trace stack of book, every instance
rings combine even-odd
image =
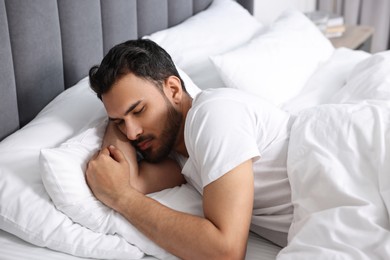
[[[343,16],[332,13],[329,13],[328,15],[327,26],[324,34],[325,34],[326,37],[331,38],[341,37],[345,31],[346,29],[344,22],[344,18]]]
[[[323,32],[326,37],[331,38],[341,37],[345,31],[346,29],[344,22],[344,17],[340,15],[333,13],[325,11],[316,11],[312,12],[306,13],[307,17],[312,20],[312,22],[316,24],[319,29]]]

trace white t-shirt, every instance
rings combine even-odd
[[[187,180],[191,184],[202,194],[204,187],[222,176],[248,159],[253,160],[255,194],[251,230],[276,243],[283,246],[287,244],[287,233],[292,220],[291,192],[286,170],[287,153],[289,134],[292,122],[290,115],[264,100],[254,96],[235,89],[225,88],[221,89],[208,89],[203,91],[194,98],[192,106],[187,115],[184,132],[185,143],[189,156],[184,165],[182,171]]]

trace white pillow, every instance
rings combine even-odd
[[[42,180],[46,189],[57,208],[70,217],[73,221],[100,233],[111,234],[118,234],[123,237],[130,243],[135,245],[148,255],[152,255],[160,259],[165,259],[176,258],[155,244],[141,233],[119,214],[106,206],[96,199],[90,190],[86,182],[84,173],[88,161],[95,152],[100,148],[106,124],[105,120],[90,128],[84,131],[75,137],[65,142],[56,148],[42,149],[40,159]],[[193,188],[189,185],[183,185],[181,186],[148,195],[149,196],[167,206],[174,209],[196,215],[202,216],[202,200],[200,194]]]
[[[216,55],[211,58],[226,86],[247,91],[267,99],[277,105],[281,104],[298,94],[305,84],[308,79],[320,64],[328,59],[331,55],[334,49],[331,43],[305,15],[298,11],[294,10],[286,10],[268,29],[246,44],[238,48],[220,55]]]
[[[175,63],[187,73],[201,89],[210,88],[223,87],[224,85],[208,58],[211,55],[219,54],[237,47],[251,39],[263,26],[245,9],[239,4],[231,0],[214,0],[207,9],[191,17],[180,24],[171,28],[157,32],[145,37],[154,41],[164,48],[171,56]]]
[[[335,94],[331,99],[333,103],[345,103],[354,102],[366,99],[377,100],[381,100],[390,101],[390,51],[386,51],[384,52],[377,53],[372,56],[365,59],[356,65],[348,77],[346,85]]]
[[[331,57],[324,64],[320,65],[308,80],[305,86],[297,96],[282,104],[282,108],[292,114],[297,114],[302,110],[322,104],[328,104],[335,101],[331,99],[338,91],[344,87],[347,82],[348,77],[355,66],[360,62],[371,56],[369,53],[362,51],[358,51],[345,48],[340,48],[335,50]]]
[[[184,82],[185,87],[189,95],[194,98],[201,90],[192,80],[185,72],[176,66],[176,70],[177,69],[179,74],[181,78]]]
[[[0,229],[13,234],[30,243],[77,256],[94,258],[117,259],[125,259],[140,258],[144,255],[137,247],[133,246],[120,236],[100,234],[92,231],[75,223],[67,216],[55,208],[44,188],[40,175],[39,156],[41,148],[56,146],[79,131],[90,122],[105,117],[104,109],[100,101],[90,89],[86,78],[75,86],[65,91],[50,103],[34,120],[18,131],[4,140],[0,144]]]
[[[122,237],[118,235],[108,235],[91,231],[91,230],[73,222],[68,216],[57,210],[46,191],[41,178],[39,159],[41,149],[56,147],[73,136],[90,128],[107,117],[103,104],[89,87],[88,78],[84,78],[79,83],[60,94],[38,114],[36,118],[24,127],[2,141],[0,146],[0,229],[13,234],[30,243],[77,256],[90,258],[119,259],[134,259],[141,258],[144,254],[136,247],[130,244]],[[179,71],[190,93],[195,93],[199,91],[195,84],[191,83],[188,76]]]

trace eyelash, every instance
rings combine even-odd
[[[119,126],[123,124],[124,122],[124,120],[119,120],[121,121],[113,122],[118,126]]]
[[[143,106],[140,110],[136,111],[133,112],[134,116],[135,115],[139,114],[144,111],[145,106]]]
[[[144,111],[145,107],[144,105],[140,110],[136,111],[133,112],[134,115],[138,115],[142,112]],[[122,120],[114,122],[117,126],[119,126],[123,124],[124,122],[124,120]]]

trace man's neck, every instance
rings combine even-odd
[[[175,151],[186,157],[189,157],[186,146],[185,147],[184,133],[184,129],[185,123],[187,116],[188,112],[192,105],[192,99],[189,95],[185,95],[183,99],[182,105],[181,108],[181,112],[183,116],[182,121],[179,132],[177,141],[177,145],[175,147]]]

